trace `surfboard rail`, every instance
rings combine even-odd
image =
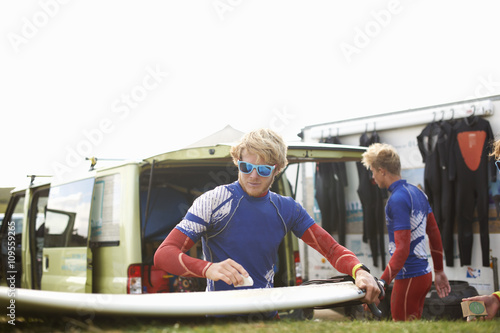
[[[298,286],[257,289],[243,289],[226,291],[146,294],[133,295],[125,294],[96,294],[47,291],[24,289],[16,289],[14,293],[7,287],[0,287],[0,304],[4,309],[11,304],[15,304],[16,313],[21,314],[27,312],[69,314],[130,315],[141,316],[195,316],[241,314],[246,313],[259,313],[277,310],[287,310],[304,308],[325,307],[335,304],[363,299],[365,293],[351,282],[340,282],[336,283],[315,284]]]

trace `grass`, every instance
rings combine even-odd
[[[292,333],[327,332],[371,333],[404,332],[435,333],[444,332],[463,333],[479,332],[484,333],[500,331],[500,320],[470,322],[460,321],[432,321],[422,320],[410,322],[395,322],[384,320],[380,321],[368,320],[351,320],[344,317],[333,320],[318,319],[299,321],[286,319],[278,321],[259,321],[249,322],[199,318],[164,319],[138,318],[101,318],[92,320],[82,321],[67,317],[26,317],[16,318],[16,326],[10,326],[5,319],[0,319],[0,328],[8,327],[8,331],[15,332],[115,332],[146,332],[155,333],[186,332],[221,333],[288,332]]]

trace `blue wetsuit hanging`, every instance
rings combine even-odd
[[[456,203],[457,225],[461,266],[471,265],[471,257],[473,237],[472,224],[474,220],[474,211],[477,207],[477,216],[479,223],[482,254],[482,263],[484,267],[489,267],[489,210],[488,187],[488,171],[492,181],[496,181],[496,169],[493,161],[489,159],[488,154],[491,148],[491,143],[494,139],[491,127],[488,121],[473,115],[460,121],[453,127],[453,137],[450,167],[450,179],[455,180],[456,190]]]

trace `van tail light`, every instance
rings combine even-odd
[[[294,251],[294,258],[296,277],[296,284],[297,286],[302,284],[303,280],[302,275],[302,266],[300,260],[300,255],[299,251]]]
[[[127,294],[141,294],[142,292],[142,265],[140,264],[132,264],[128,267],[127,286]]]
[[[143,264],[132,264],[128,267],[127,284],[127,294],[157,293],[161,293],[170,292],[170,280],[173,276],[158,268],[153,265]]]

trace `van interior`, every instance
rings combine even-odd
[[[214,166],[206,167],[173,167],[163,168],[161,166],[145,169],[140,176],[140,195],[141,225],[143,252],[143,269],[148,270],[142,274],[147,293],[154,292],[177,292],[200,291],[204,290],[206,286],[205,279],[195,278],[187,278],[170,275],[164,276],[164,272],[157,270],[153,264],[154,253],[159,246],[170,232],[182,219],[196,198],[205,192],[214,188],[219,185],[226,184],[237,180],[237,171],[235,167],[220,167]],[[190,251],[189,255],[202,259],[201,245],[199,241]]]

